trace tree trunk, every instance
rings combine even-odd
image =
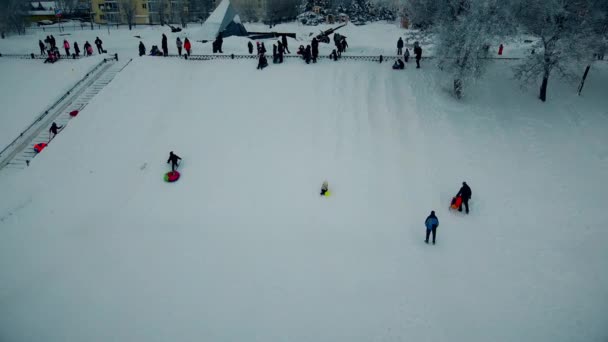
[[[546,100],[546,94],[549,76],[549,74],[550,74],[548,70],[545,70],[540,90],[540,95],[539,97],[541,101],[545,102]]]
[[[454,90],[454,92],[457,98],[460,99],[462,98],[462,80],[460,79],[455,79],[453,84]]]

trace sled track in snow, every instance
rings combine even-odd
[[[37,154],[32,147],[37,143],[50,143],[48,129],[54,121],[65,129],[72,118],[70,112],[75,110],[82,111],[91,100],[106,86],[113,80],[116,75],[129,64],[131,60],[127,60],[120,62],[113,58],[105,59],[94,67],[79,81],[59,99],[34,120],[22,133],[0,152],[0,170],[13,169],[25,169]]]

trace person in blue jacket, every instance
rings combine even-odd
[[[436,236],[436,231],[439,224],[439,220],[436,216],[434,211],[431,211],[430,215],[426,218],[425,222],[426,230],[426,236],[425,243],[427,243],[428,245],[429,240],[429,236],[432,231],[432,236],[433,240],[432,242],[434,246],[435,242]]]

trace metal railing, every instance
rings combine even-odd
[[[40,122],[45,119],[48,114],[55,108],[63,102],[67,97],[71,95],[73,91],[83,84],[90,76],[102,66],[109,61],[115,60],[113,58],[105,58],[86,73],[86,75],[82,78],[64,94],[61,96],[49,107],[41,114],[25,129],[10,143],[0,152],[0,165],[4,164],[3,154],[12,147],[30,130]]]

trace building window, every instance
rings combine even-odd
[[[100,15],[100,20],[105,20],[105,15]]]
[[[99,4],[98,6],[100,10],[104,10],[104,5],[103,4]]]
[[[147,9],[147,4],[146,3],[142,3],[142,7],[143,9]]]

